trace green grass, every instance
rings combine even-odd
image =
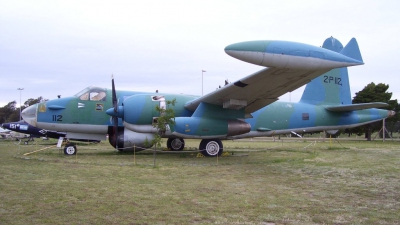
[[[340,144],[335,141],[316,142],[302,139],[285,139],[273,141],[269,139],[255,139],[239,141],[224,141],[225,151],[229,152],[229,156],[216,158],[199,158],[196,151],[188,151],[183,153],[157,152],[155,168],[152,150],[135,153],[117,153],[108,143],[92,144],[78,144],[78,156],[65,156],[55,147],[26,156],[22,154],[57,144],[56,141],[40,141],[32,145],[16,145],[11,141],[0,141],[0,224],[269,224],[400,224],[400,141],[351,141],[339,140]],[[193,149],[198,148],[198,140],[187,140],[187,146]]]

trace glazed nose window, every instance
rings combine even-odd
[[[33,104],[35,105],[32,105],[23,110],[21,113],[22,118],[28,123],[34,126],[36,125],[36,120],[37,104]]]

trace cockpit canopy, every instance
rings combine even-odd
[[[88,87],[73,96],[79,97],[78,98],[81,100],[86,101],[84,100],[97,101],[106,101],[106,93],[107,93],[105,88],[95,87],[92,86]]]

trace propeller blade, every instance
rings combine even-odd
[[[118,100],[116,94],[115,86],[114,82],[114,78],[112,75],[112,100],[115,114],[116,113],[118,113]],[[118,151],[118,118],[117,116],[113,116],[113,121],[114,125],[113,130],[114,128],[114,136],[113,140],[115,141],[115,147]]]
[[[118,99],[117,99],[115,87],[113,75],[112,77],[112,98],[114,110],[114,112],[118,112]]]

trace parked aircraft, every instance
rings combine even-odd
[[[61,137],[66,137],[66,133],[65,132],[61,132],[43,129],[38,128],[31,125],[22,120],[17,122],[4,123],[1,125],[2,127],[11,131],[12,131],[29,135],[30,140],[34,138],[40,137],[51,138],[59,139]],[[99,142],[101,141],[97,140],[75,139],[71,139],[69,140],[76,141],[95,142]],[[25,145],[26,144],[30,141],[28,140],[29,141],[25,141]]]
[[[18,141],[19,140],[26,139],[24,138],[29,138],[29,135],[28,135],[18,132],[13,131],[15,130],[7,129],[7,127],[0,127],[0,134],[1,138],[14,139]]]
[[[49,131],[44,129],[40,129],[33,126],[29,124],[22,120],[22,121],[6,123],[1,124],[2,127],[16,132],[30,135],[30,137],[45,137],[54,138],[65,137],[65,133],[61,132]]]
[[[10,134],[11,130],[5,129],[4,129],[0,127],[0,135],[2,138],[6,138],[10,136]]]
[[[336,39],[332,37],[325,40],[322,48],[300,43],[284,41],[257,41],[243,42],[230,45],[225,48],[226,53],[240,60],[267,67],[257,72],[200,97],[177,94],[148,93],[116,90],[112,79],[112,89],[89,87],[71,97],[56,99],[30,106],[22,112],[24,120],[39,128],[66,132],[68,138],[101,139],[108,133],[111,145],[121,151],[145,149],[145,143],[152,140],[157,130],[153,126],[154,121],[160,116],[155,106],[165,107],[165,101],[176,99],[176,104],[172,107],[175,113],[175,124],[169,124],[169,129],[163,137],[168,138],[167,147],[173,150],[180,150],[184,148],[184,139],[202,139],[199,148],[205,156],[216,156],[221,154],[223,150],[222,140],[319,131],[346,129],[381,120],[395,114],[391,111],[375,108],[386,107],[386,103],[351,104],[349,81],[346,67],[364,64],[357,43],[354,37],[345,47]],[[296,89],[307,83],[307,85],[299,103],[285,102],[276,102],[279,96]],[[77,151],[69,151],[73,154]]]

